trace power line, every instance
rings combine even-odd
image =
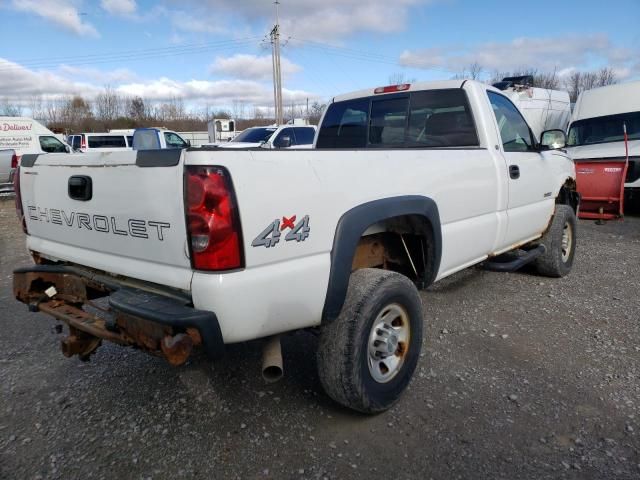
[[[413,68],[437,70],[449,73],[456,73],[452,70],[435,64],[428,64],[421,62],[409,62],[405,61],[401,63],[395,57],[359,50],[328,44],[320,42],[291,37],[291,40],[299,42],[305,46],[318,50],[330,55],[351,59],[375,63],[391,65],[406,68],[406,67]]]
[[[121,62],[194,54],[207,52],[213,50],[219,50],[250,45],[262,37],[245,37],[245,38],[200,44],[196,44],[140,50],[136,51],[126,51],[65,57],[51,58],[44,60],[33,60],[29,62],[10,61],[16,65],[4,65],[0,66],[0,71],[5,71],[15,69],[26,68],[30,69],[39,68],[55,67],[61,64],[72,66],[88,65],[104,63]]]

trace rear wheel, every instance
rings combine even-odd
[[[408,385],[418,362],[422,339],[422,304],[416,287],[408,278],[398,273],[376,269],[362,269],[354,272],[351,276],[346,300],[339,317],[322,329],[317,359],[319,376],[325,391],[337,402],[347,407],[366,413],[380,412],[390,408],[399,398]]]
[[[564,204],[557,204],[553,218],[550,227],[539,242],[540,244],[544,245],[546,249],[545,253],[536,259],[535,265],[539,273],[546,276],[555,277],[561,277],[567,275],[571,270],[575,254],[577,235],[575,212],[571,206]]]

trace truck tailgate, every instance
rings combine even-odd
[[[52,154],[39,156],[32,167],[25,165],[21,168],[21,192],[27,227],[29,248],[47,256],[135,278],[189,290],[192,272],[186,244],[187,239],[183,198],[183,163],[181,151],[176,150],[138,152],[132,151],[60,155]]]

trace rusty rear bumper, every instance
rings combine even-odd
[[[210,358],[217,358],[224,353],[223,339],[216,315],[212,312],[198,310],[189,305],[188,299],[177,296],[169,296],[123,285],[108,277],[95,275],[74,267],[50,265],[37,265],[15,270],[13,280],[14,296],[20,301],[28,305],[30,310],[46,313],[69,325],[69,336],[62,341],[62,351],[66,356],[79,355],[81,359],[88,359],[104,339],[125,346],[134,346],[153,354],[162,356],[175,366],[184,363],[194,347],[202,346]]]

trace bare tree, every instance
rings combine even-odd
[[[62,120],[66,123],[68,127],[74,131],[78,131],[87,130],[90,126],[90,122],[93,118],[93,116],[90,105],[83,97],[77,95],[65,100],[62,107]]]
[[[46,117],[46,110],[44,106],[43,99],[41,95],[33,95],[28,101],[28,109],[30,110],[32,118],[44,120]]]
[[[309,119],[309,123],[317,125],[319,122],[326,107],[326,104],[321,104],[316,101],[311,105],[310,110]]]
[[[617,83],[615,71],[609,67],[604,67],[597,71],[587,72],[573,71],[568,77],[565,82],[565,87],[569,92],[570,98],[572,102],[575,102],[581,92],[592,89]]]
[[[4,97],[0,102],[0,115],[5,116],[22,116],[22,106],[16,103],[10,103],[8,97]]]
[[[410,78],[403,72],[395,72],[390,74],[388,78],[388,85],[398,85],[415,83],[417,78]]]
[[[234,118],[239,119],[241,119],[245,117],[245,112],[246,102],[241,100],[233,100],[232,105],[233,103],[232,109]]]
[[[610,67],[602,67],[597,73],[598,77],[597,84],[600,87],[609,85],[617,83],[617,79],[615,71]]]
[[[144,121],[146,117],[145,101],[141,97],[137,96],[128,100],[128,104],[127,111],[130,118],[136,121]]]
[[[453,79],[457,80],[468,79],[481,81],[485,71],[484,67],[477,62],[473,62],[473,63],[463,68],[461,72],[453,76]],[[495,75],[499,75],[496,72]]]
[[[120,116],[122,103],[120,98],[113,88],[108,85],[106,85],[103,92],[97,95],[95,101],[95,109],[97,118],[104,121],[111,121],[116,119]]]

